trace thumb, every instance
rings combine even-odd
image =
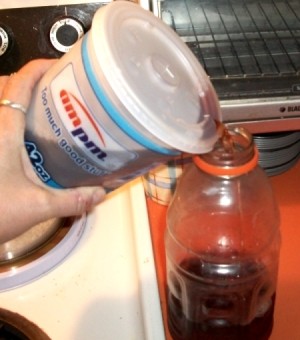
[[[48,213],[49,217],[56,217],[77,216],[82,214],[90,210],[105,199],[105,190],[101,187],[79,187],[72,189],[51,189],[52,194],[50,196],[48,204]]]

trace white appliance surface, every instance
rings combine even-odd
[[[37,325],[53,340],[80,340],[84,339],[95,340],[113,340],[117,339],[128,340],[141,339],[157,340],[164,339],[164,333],[150,232],[147,215],[147,210],[142,183],[138,180],[108,195],[106,200],[102,203],[89,215],[86,228],[78,244],[62,263],[43,276],[20,287],[5,291],[0,293],[0,307],[20,314]]]

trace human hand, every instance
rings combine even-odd
[[[89,210],[104,199],[105,193],[103,187],[83,187],[68,189],[53,189],[42,183],[35,173],[31,164],[24,144],[25,122],[25,114],[19,109],[0,105],[0,244],[19,235],[38,223],[54,217],[74,216],[80,215]],[[18,72],[10,76],[0,76],[0,100],[3,99],[20,104],[26,109],[29,105],[33,88],[41,77],[55,61],[51,60],[35,60],[27,64]]]

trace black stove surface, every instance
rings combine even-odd
[[[89,30],[95,11],[104,4],[102,3],[83,3],[85,4],[51,6],[8,9],[0,9],[0,75],[5,75],[16,71],[27,62],[33,59],[42,58],[57,58],[63,55],[80,37],[83,34]]]

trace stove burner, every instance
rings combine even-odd
[[[50,340],[46,333],[45,333],[36,325],[22,316],[16,313],[0,308],[0,339],[3,340]]]
[[[33,250],[22,256],[5,261],[0,261],[0,291],[11,289],[27,283],[42,276],[47,273],[57,265],[62,262],[78,243],[85,229],[87,219],[86,215],[80,216],[82,217],[66,219],[64,223],[59,227],[55,234],[44,243]]]
[[[0,244],[0,273],[1,271],[1,265],[8,262],[17,261],[23,257],[27,257],[38,249],[42,247],[48,242],[50,241],[60,227],[66,223],[66,219],[53,218],[44,222],[35,225],[25,232],[17,237],[8,241],[4,243]]]

